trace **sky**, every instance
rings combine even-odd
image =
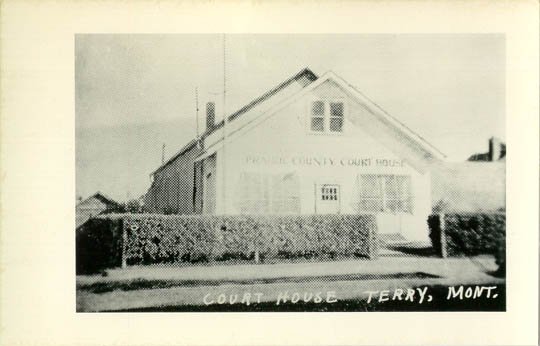
[[[235,111],[269,89],[307,67],[320,76],[331,69],[448,156],[449,161],[462,161],[474,153],[487,151],[487,139],[493,135],[505,140],[505,43],[503,34],[436,34],[362,35],[358,34],[298,35],[231,35],[225,35],[226,114]],[[197,88],[201,111],[200,128],[204,127],[204,105],[208,100],[217,102],[217,119],[223,114],[222,97],[224,81],[223,34],[136,35],[90,35],[75,36],[76,172],[77,195],[85,197],[99,190],[119,200],[137,197],[144,193],[150,184],[149,174],[161,164],[161,145],[166,144],[166,158],[170,157],[196,134],[196,113],[195,88]]]

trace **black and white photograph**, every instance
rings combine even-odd
[[[404,345],[539,345],[540,75],[540,2],[533,0],[393,1],[145,1],[90,0],[66,1],[1,0],[0,5],[0,346],[67,345],[193,346]]]
[[[274,312],[492,311],[506,311],[506,245],[505,36],[498,34],[115,34],[79,34],[75,36],[76,178],[76,303],[78,312]]]

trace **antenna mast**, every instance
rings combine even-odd
[[[195,87],[195,96],[196,114],[196,134],[197,146],[201,145],[200,144],[199,141],[200,137],[199,122],[199,110],[198,93],[198,89],[199,88]]]
[[[228,121],[226,111],[226,36],[224,32],[223,37],[223,101],[222,105],[223,119],[223,147],[222,154],[223,152],[222,165],[223,169],[222,174],[223,174],[222,187],[222,201],[223,199],[222,213],[225,214],[226,212],[226,160],[227,162],[226,153],[227,123]]]

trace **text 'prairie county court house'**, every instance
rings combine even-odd
[[[433,175],[444,163],[445,156],[428,142],[390,115],[335,73],[328,72],[319,77],[309,69],[305,69],[234,113],[227,116],[226,123],[215,121],[216,111],[215,102],[206,103],[206,130],[152,173],[152,184],[144,200],[148,211],[187,214],[337,214],[376,213],[379,233],[398,233],[404,238],[414,240],[428,240],[427,221],[436,202],[433,192]]]

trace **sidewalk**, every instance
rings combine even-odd
[[[301,277],[358,274],[387,274],[421,272],[442,277],[476,277],[487,275],[483,271],[495,271],[497,267],[492,257],[476,257],[472,260],[468,258],[449,258],[445,259],[437,258],[407,257],[382,257],[372,260],[353,260],[317,262],[266,264],[258,264],[191,266],[158,265],[129,267],[125,269],[113,269],[107,271],[108,276],[95,275],[89,276],[77,276],[77,284],[83,284],[140,279],[151,280],[252,280],[287,277]]]
[[[77,276],[77,311],[118,310],[122,309],[185,304],[192,305],[203,304],[203,300],[206,295],[214,297],[221,293],[227,295],[260,292],[265,302],[275,300],[280,292],[288,291],[293,292],[315,291],[319,292],[334,291],[341,300],[364,297],[367,290],[377,290],[414,287],[422,285],[450,285],[502,283],[505,279],[498,279],[486,274],[497,268],[492,257],[458,258],[383,257],[373,260],[349,260],[345,261],[241,265],[195,266],[186,267],[168,266],[143,266],[109,270],[107,276]],[[88,285],[115,283],[128,283],[135,280],[162,281],[176,282],[172,287],[152,289],[119,290],[103,293],[91,293],[83,288]],[[188,280],[193,281],[189,286],[182,283]],[[274,279],[270,284],[259,281]],[[404,278],[396,278],[396,274],[404,275]],[[209,282],[198,285],[196,281]],[[426,274],[417,277],[414,274]]]

